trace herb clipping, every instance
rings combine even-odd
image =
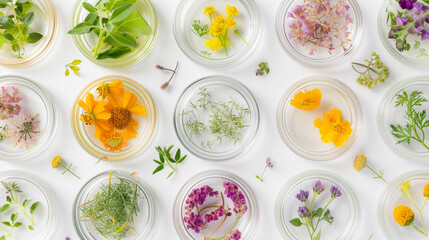
[[[186,159],[187,155],[186,155],[182,157],[181,154],[181,150],[179,147],[177,150],[173,159],[170,152],[171,151],[174,146],[175,145],[172,145],[167,148],[165,147],[162,148],[159,146],[155,148],[159,155],[159,160],[153,160],[153,161],[158,164],[158,167],[154,170],[152,174],[155,174],[160,171],[163,170],[165,166],[171,167],[172,171],[167,177],[167,178],[171,177],[173,173],[177,171],[177,165],[181,163]]]
[[[266,62],[262,62],[258,64],[258,68],[259,67],[256,71],[256,76],[261,76],[265,74],[267,74],[271,71],[270,70],[268,66],[268,63]]]
[[[77,66],[81,63],[81,60],[77,59],[73,60],[72,62],[65,65],[66,70],[65,71],[65,76],[69,76],[70,74],[70,70],[73,71],[76,76],[80,76],[80,67]]]
[[[150,35],[153,31],[146,21],[136,9],[136,0],[123,0],[119,1],[113,0],[108,0],[106,1],[100,1],[94,6],[87,2],[82,2],[83,6],[89,13],[83,22],[76,25],[75,27],[68,31],[68,34],[79,35],[93,33],[98,37],[98,41],[92,50],[94,58],[99,60],[108,59],[118,59],[131,52],[135,51],[139,44],[137,40],[139,39],[139,35]]]
[[[384,83],[389,75],[389,71],[387,67],[383,63],[380,59],[378,54],[372,51],[370,60],[364,58],[364,63],[351,62],[352,67],[356,72],[360,74],[360,75],[356,80],[358,83],[369,88],[373,87],[379,83]]]
[[[375,171],[368,163],[367,158],[365,155],[361,154],[356,157],[354,162],[353,167],[357,172],[360,172],[363,168],[367,168],[372,172],[373,172],[375,176],[372,178],[382,180],[383,182],[387,184],[387,181],[384,179],[383,174],[384,176],[384,172],[383,170],[379,170],[379,172]]]
[[[25,44],[34,44],[38,42],[43,38],[42,34],[33,31],[29,26],[35,21],[35,13],[29,10],[36,8],[44,16],[40,8],[34,4],[31,0],[0,0],[0,51],[5,45],[9,44],[17,59],[21,59],[25,53]]]

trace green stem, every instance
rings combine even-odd
[[[374,173],[377,177],[381,179],[387,184],[387,181],[379,174],[375,171],[366,163],[363,164]]]
[[[71,168],[72,164],[69,165],[69,167],[65,167],[61,162],[60,165],[61,166],[65,169],[65,172],[68,172],[75,176],[76,178],[80,179],[80,177],[73,173],[70,169],[70,166]]]
[[[167,159],[166,161],[165,161],[168,165],[173,171],[177,171],[177,169],[172,166]]]
[[[330,201],[326,204],[322,211],[322,215],[324,213],[326,209],[335,198],[336,197],[331,197]],[[316,225],[315,230],[317,230],[318,226],[322,219],[320,216],[319,218]]]
[[[413,229],[414,229],[418,232],[426,237],[427,235],[427,233],[423,231],[419,228],[413,223],[411,225]]]

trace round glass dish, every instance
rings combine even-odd
[[[17,222],[21,222],[23,225],[13,231],[12,236],[16,239],[23,239],[42,240],[51,239],[53,234],[55,233],[55,226],[57,221],[57,217],[54,199],[54,196],[48,186],[36,177],[28,172],[13,170],[0,172],[0,181],[7,183],[16,183],[18,188],[22,191],[16,194],[18,201],[19,204],[23,204],[26,199],[30,199],[32,200],[26,207],[27,214],[29,214],[30,208],[37,202],[39,202],[39,206],[33,215],[35,224],[34,226],[34,230],[29,230],[29,225],[32,225],[31,221],[25,217],[21,210],[15,204],[11,204],[10,208],[4,212],[0,218],[1,222],[10,221],[11,213],[18,213]],[[6,204],[6,197],[11,195],[11,191],[7,192],[6,188],[0,185],[0,205]],[[7,226],[2,224],[2,228],[10,229]],[[4,235],[2,231],[0,235]]]
[[[138,41],[138,46],[134,51],[123,56],[117,59],[104,59],[100,60],[94,58],[94,53],[91,51],[97,43],[97,38],[95,34],[73,35],[73,39],[77,47],[86,58],[98,65],[109,68],[114,68],[130,66],[142,60],[145,56],[149,54],[155,43],[158,35],[158,22],[155,10],[150,0],[138,0],[135,2],[137,11],[138,11],[152,29],[152,33],[149,35],[139,35]],[[87,16],[89,12],[83,8],[83,3],[87,2],[95,6],[100,0],[77,0],[73,10],[70,29],[83,22]]]
[[[15,144],[8,139],[5,139],[0,145],[0,160],[11,161],[34,159],[36,156],[45,151],[52,141],[56,133],[58,121],[57,110],[56,110],[49,94],[35,83],[27,78],[19,76],[8,75],[0,77],[0,92],[3,86],[10,93],[12,93],[12,87],[19,89],[19,96],[23,99],[17,104],[21,105],[21,114],[29,114],[34,115],[39,114],[39,128],[42,132],[38,134],[38,142],[36,146],[30,147],[28,151],[26,148],[14,147]],[[0,120],[0,126],[2,127],[8,124],[8,120]],[[16,116],[9,121],[17,121],[20,116]]]
[[[410,226],[401,226],[395,221],[393,213],[395,208],[398,206],[406,206],[412,209],[415,215],[414,222],[415,225],[422,229],[421,217],[418,211],[406,196],[401,192],[402,184],[409,180],[411,197],[414,197],[416,205],[420,208],[424,202],[423,190],[426,184],[429,184],[429,171],[414,171],[402,175],[390,182],[382,194],[378,203],[378,220],[381,228],[387,239],[392,240],[409,240],[407,239],[419,240],[428,239],[417,232]],[[427,205],[422,212],[426,222],[429,215],[429,209]],[[426,233],[429,229],[426,225]]]
[[[50,0],[35,0],[31,1],[38,7],[36,8],[31,8],[31,11],[34,12],[34,20],[29,27],[35,32],[42,34],[43,38],[34,44],[25,44],[25,51],[23,57],[18,59],[14,53],[11,46],[5,44],[0,50],[0,65],[17,66],[23,66],[34,63],[42,59],[45,55],[50,49],[54,42],[57,32],[58,22],[55,10],[53,5]],[[3,12],[5,8],[1,8],[0,12]],[[44,19],[45,25],[40,21]]]
[[[378,112],[378,126],[379,132],[385,143],[391,150],[407,159],[417,160],[425,163],[429,163],[429,149],[425,148],[422,144],[412,139],[410,144],[404,143],[397,144],[399,139],[395,138],[392,134],[391,124],[396,125],[405,125],[407,120],[403,117],[406,111],[406,106],[395,107],[396,103],[396,95],[404,90],[409,94],[415,90],[422,91],[425,98],[429,100],[429,76],[417,76],[408,78],[395,84],[386,94],[383,101],[380,106]],[[429,101],[421,105],[414,108],[418,111],[429,110]],[[426,136],[429,136],[429,128],[424,128]],[[429,140],[424,140],[425,144],[429,146]],[[420,136],[422,136],[421,132],[417,129]]]
[[[127,233],[127,234],[124,240],[139,240],[150,239],[151,236],[156,227],[157,217],[155,201],[151,190],[148,185],[143,182],[143,180],[129,172],[117,170],[112,170],[103,172],[95,176],[84,185],[75,198],[73,206],[73,219],[74,227],[79,237],[86,240],[97,240],[106,239],[95,228],[91,222],[85,221],[81,221],[82,215],[80,208],[83,205],[94,198],[94,196],[100,192],[101,187],[109,184],[109,177],[110,173],[118,178],[112,178],[111,183],[113,184],[119,182],[118,177],[133,184],[137,183],[137,185],[140,189],[140,197],[138,200],[138,204],[139,210],[137,215],[134,215],[134,228],[133,230],[134,234]]]
[[[153,137],[155,135],[157,123],[157,115],[154,103],[149,93],[138,83],[130,79],[120,76],[107,76],[94,81],[84,88],[77,98],[72,109],[71,120],[72,128],[75,138],[79,143],[88,153],[97,158],[107,157],[109,161],[116,161],[128,159],[147,148]],[[136,103],[144,106],[147,112],[147,114],[143,116],[132,116],[139,124],[137,131],[138,133],[137,138],[128,139],[126,146],[120,151],[108,151],[103,145],[95,136],[94,126],[90,125],[85,125],[80,119],[81,116],[85,111],[78,105],[79,99],[84,101],[88,93],[92,93],[95,99],[98,95],[96,91],[97,87],[104,83],[111,83],[119,79],[124,85],[124,91],[127,90],[136,95],[137,99]]]
[[[327,221],[322,221],[319,226],[322,234],[321,239],[341,240],[348,239],[353,239],[357,232],[360,224],[361,212],[359,203],[354,193],[348,184],[346,180],[331,172],[320,170],[310,170],[297,175],[287,182],[282,189],[279,194],[276,201],[275,210],[276,223],[284,239],[293,240],[309,239],[309,234],[305,226],[295,227],[289,221],[298,217],[298,208],[305,204],[301,202],[295,197],[301,190],[310,191],[309,200],[313,199],[313,192],[312,188],[318,179],[327,188],[320,194],[317,197],[313,205],[323,208],[331,198],[330,186],[335,186],[339,188],[342,194],[341,196],[337,197],[329,204],[330,214],[333,218],[333,222],[331,226]]]
[[[345,153],[353,144],[361,133],[362,112],[360,104],[356,96],[350,88],[336,79],[324,76],[312,76],[299,81],[290,87],[285,93],[279,103],[277,114],[277,123],[280,135],[289,148],[299,155],[308,159],[315,160],[330,160],[338,157]],[[339,109],[342,113],[341,117],[343,121],[350,121],[352,132],[347,142],[341,147],[337,147],[332,143],[323,143],[318,128],[314,126],[314,120],[318,118],[322,118],[323,114],[335,108]],[[290,104],[291,101],[297,92],[306,90],[309,91],[316,88],[320,90],[322,97],[320,106],[312,111],[305,111],[298,109]]]
[[[253,51],[259,38],[261,21],[257,5],[253,0],[214,0],[210,1],[200,0],[182,0],[179,4],[176,10],[175,19],[173,26],[174,35],[177,43],[181,49],[189,58],[198,63],[209,66],[223,68],[232,66],[241,62],[246,59]],[[206,6],[213,6],[216,11],[216,15],[222,15],[226,17],[225,9],[228,5],[235,6],[239,13],[237,16],[232,16],[237,24],[233,29],[236,31],[238,30],[240,34],[236,34],[231,31],[227,35],[234,47],[227,47],[228,54],[226,54],[223,47],[215,51],[213,51],[203,43],[209,39],[213,39],[211,33],[201,37],[194,33],[193,24],[194,20],[200,20],[200,25],[210,24],[210,20],[208,16],[204,14]],[[215,17],[214,14],[212,17],[214,22]]]
[[[193,240],[202,239],[214,231],[211,237],[216,238],[227,235],[237,229],[241,232],[241,239],[251,239],[256,227],[256,223],[258,219],[258,208],[255,196],[247,184],[240,178],[228,172],[220,170],[213,170],[200,173],[188,180],[179,192],[174,203],[173,214],[173,220],[176,231],[180,239],[185,240]],[[200,232],[196,233],[194,229],[188,228],[186,223],[182,220],[189,215],[187,210],[189,202],[186,200],[191,197],[196,200],[195,190],[197,191],[205,188],[207,190],[206,186],[211,187],[213,191],[218,191],[217,197],[208,195],[205,199],[198,198],[204,202],[200,208],[200,216],[210,215],[211,211],[208,209],[214,209],[210,206],[222,206],[223,202],[227,209],[229,207],[233,217],[229,217],[221,224],[223,217],[219,217],[219,220],[214,220],[208,223],[204,221],[204,227],[200,227]],[[235,206],[227,195],[227,188],[232,193],[243,196],[240,199],[244,197],[246,209],[237,224],[235,220]],[[242,204],[238,204],[238,211],[244,207]],[[234,192],[231,191],[230,186],[236,187]],[[207,192],[203,191],[199,196],[202,196]],[[228,184],[226,189],[224,184]],[[222,203],[222,195],[224,199]],[[224,209],[225,213],[228,210]],[[191,208],[189,211],[193,211]],[[202,208],[202,206],[207,206]]]
[[[389,39],[390,28],[387,21],[389,16],[388,15],[388,11],[394,14],[397,12],[404,12],[409,11],[411,15],[411,10],[405,10],[400,7],[398,1],[394,0],[384,0],[380,8],[378,15],[378,30],[379,36],[384,46],[392,56],[401,61],[412,66],[421,66],[425,67],[429,66],[429,56],[426,54],[429,54],[429,40],[422,41],[420,37],[410,34],[406,38],[406,42],[410,43],[410,50],[399,51],[396,46],[396,42],[395,39]],[[421,3],[424,5],[429,5],[424,3],[424,1],[418,0],[417,2]],[[392,18],[396,20],[396,16]],[[411,27],[414,29],[414,26]]]
[[[305,1],[301,0],[283,0],[279,7],[276,18],[276,24],[277,34],[280,41],[287,54],[295,60],[303,64],[313,67],[324,67],[344,63],[356,50],[358,48],[361,41],[363,29],[362,15],[358,3],[354,0],[347,0],[341,1],[350,6],[348,11],[351,19],[348,38],[350,41],[341,46],[341,41],[333,36],[332,44],[334,45],[334,49],[328,51],[328,49],[320,46],[328,42],[326,41],[320,43],[314,47],[313,51],[311,45],[301,43],[297,40],[292,38],[292,34],[289,25],[293,23],[293,18],[288,15],[295,10],[298,5],[302,5]],[[329,0],[328,2],[333,6],[337,6],[338,0]],[[343,16],[341,22],[345,21]],[[311,30],[311,32],[316,32],[315,30]],[[310,38],[307,33],[306,37]],[[316,40],[324,38],[320,37]],[[301,35],[303,31],[301,28]]]
[[[198,80],[193,83],[186,88],[180,97],[175,108],[174,119],[174,124],[176,133],[179,139],[186,149],[195,155],[203,159],[219,161],[233,158],[245,152],[253,143],[259,128],[260,119],[258,105],[250,91],[242,84],[236,80],[225,76],[209,76]],[[213,105],[221,106],[221,103],[225,103],[229,108],[214,111],[212,107],[201,108],[200,104],[208,102],[201,94],[203,89],[210,94],[209,99],[214,103],[220,103]],[[228,118],[224,113],[228,113],[230,124],[217,124],[222,117]],[[238,110],[232,107],[231,101],[237,104],[237,106],[248,110],[245,114],[243,110]],[[237,142],[228,136],[237,137]],[[226,126],[232,126],[235,128],[230,128]],[[195,129],[199,130],[197,135]],[[213,133],[218,131],[220,134]],[[242,128],[238,127],[242,124]],[[222,138],[220,141],[218,136]],[[241,119],[240,114],[243,114]],[[237,119],[233,121],[230,119]]]

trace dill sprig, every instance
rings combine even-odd
[[[110,172],[108,185],[102,185],[99,192],[95,195],[93,199],[78,207],[81,211],[81,221],[87,221],[92,223],[94,227],[101,235],[107,239],[122,239],[126,237],[127,233],[135,232],[134,223],[134,219],[140,211],[138,202],[142,195],[142,190],[137,183],[139,179],[136,180],[136,182],[132,182],[126,179],[118,177]],[[112,177],[114,177],[119,181],[112,182]]]
[[[185,126],[191,137],[201,135],[208,132],[215,138],[207,141],[202,140],[200,145],[204,148],[210,148],[217,143],[221,145],[224,139],[234,142],[234,144],[241,141],[242,133],[242,129],[249,126],[246,123],[246,117],[250,114],[250,110],[240,105],[231,98],[228,102],[215,102],[211,100],[211,92],[205,87],[200,87],[198,93],[199,99],[194,103],[190,101],[190,110],[182,113],[182,115],[189,115],[190,119],[186,121]],[[209,113],[209,121],[203,121],[200,116],[204,115],[204,113]]]

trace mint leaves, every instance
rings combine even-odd
[[[149,35],[152,33],[152,29],[137,10],[135,4],[136,0],[110,0],[106,1],[100,1],[94,6],[87,2],[83,2],[83,6],[89,13],[83,22],[76,25],[75,27],[68,31],[68,34],[75,35],[80,35],[92,33],[96,34],[98,38],[97,43],[92,50],[94,57],[99,60],[108,59],[118,59],[135,50],[139,45],[137,41],[139,34],[144,35]]]

